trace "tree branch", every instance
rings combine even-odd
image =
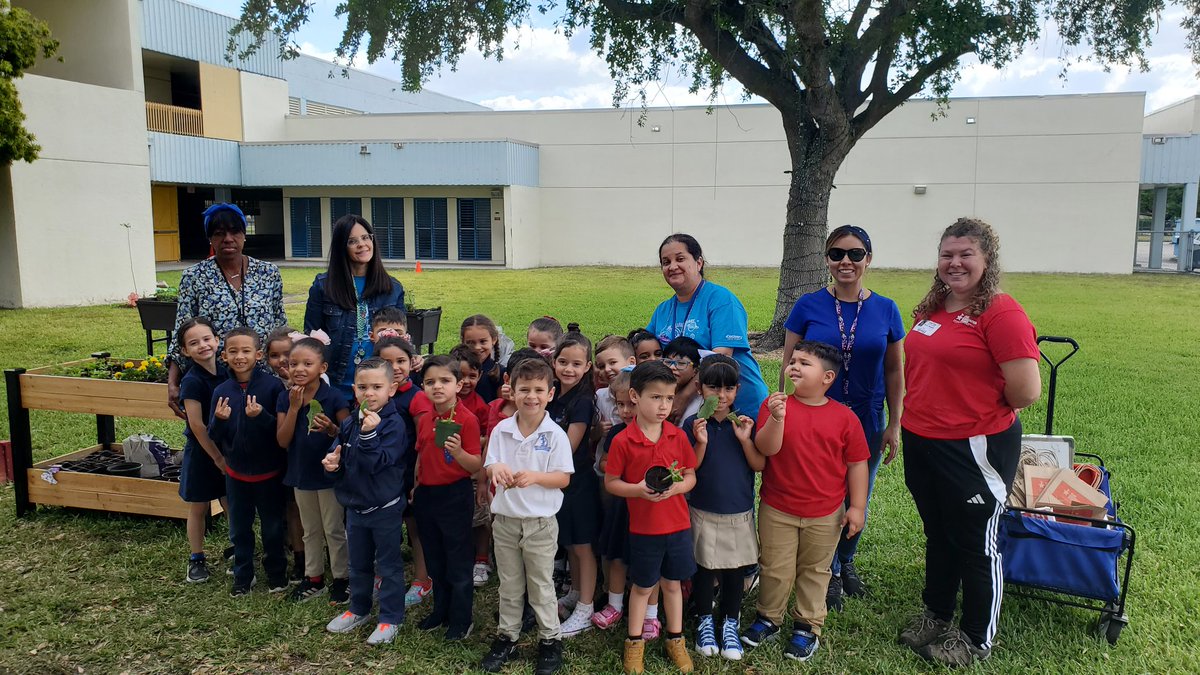
[[[952,50],[938,55],[919,68],[916,73],[893,93],[888,93],[886,85],[882,87],[882,93],[876,93],[876,82],[872,81],[872,99],[866,110],[855,116],[852,121],[855,136],[860,137],[894,109],[922,90],[928,79],[942,70],[950,67],[962,56],[975,50],[974,46],[969,44],[959,49]]]

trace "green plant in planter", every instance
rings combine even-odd
[[[154,294],[153,299],[165,302],[178,302],[178,287],[166,286],[164,287],[158,287]]]

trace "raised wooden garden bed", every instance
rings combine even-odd
[[[50,466],[81,457],[100,449],[121,450],[121,445],[115,437],[115,416],[168,420],[177,420],[169,406],[166,384],[71,377],[49,374],[64,367],[56,366],[31,370],[13,369],[5,371],[16,498],[17,515],[22,516],[33,511],[39,504],[186,519],[189,506],[178,497],[178,484],[164,480],[64,471],[54,474],[57,485],[43,480],[42,475]],[[95,415],[97,422],[96,445],[34,464],[32,460],[32,443],[29,410],[54,410]],[[211,511],[214,515],[222,512],[218,501],[213,501]],[[92,361],[81,361],[64,366],[84,366]]]

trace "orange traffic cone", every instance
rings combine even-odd
[[[415,269],[415,273],[420,273],[423,271],[421,262],[418,260],[416,263]]]

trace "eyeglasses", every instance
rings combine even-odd
[[[369,242],[373,240],[373,235],[367,234],[360,237],[352,237],[347,240],[347,245],[353,247],[351,246],[356,246],[360,243],[365,243]]]
[[[834,247],[827,250],[827,256],[831,261],[838,262],[848,256],[852,262],[860,262],[866,257],[867,251],[863,248],[842,249]]]
[[[688,359],[663,359],[662,363],[671,368],[686,368],[692,366],[693,362]]]

